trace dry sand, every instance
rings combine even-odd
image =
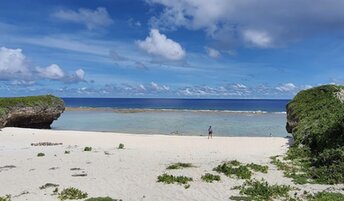
[[[206,183],[201,180],[201,175],[208,173],[215,173],[211,170],[222,162],[236,159],[244,163],[256,163],[269,166],[269,174],[256,173],[254,178],[265,178],[269,183],[288,184],[295,186],[289,178],[284,178],[282,172],[277,171],[275,167],[269,164],[269,156],[284,154],[288,147],[288,139],[276,137],[215,137],[209,141],[207,137],[191,136],[139,135],[133,134],[47,130],[10,128],[4,128],[0,133],[0,196],[11,194],[13,201],[27,200],[38,201],[58,200],[56,195],[51,195],[54,188],[48,188],[40,191],[39,187],[47,183],[60,184],[59,189],[70,187],[75,187],[88,193],[89,197],[108,196],[129,201],[149,200],[153,201],[166,200],[193,200],[197,201],[222,200],[228,200],[231,195],[239,195],[238,190],[230,190],[234,186],[242,184],[243,180],[231,178],[221,175],[221,182]],[[190,189],[185,189],[182,185],[156,183],[157,176],[164,173],[194,177],[194,181],[190,183]],[[175,170],[165,170],[168,165],[177,162],[185,162],[193,164],[198,167]],[[330,187],[325,185],[301,185],[300,189],[315,192]],[[51,146],[31,146],[31,143],[37,143],[44,142],[63,143],[63,145]],[[94,149],[90,152],[83,152],[84,146],[90,146]],[[122,151],[116,148],[120,142],[126,146]],[[83,177],[74,177],[73,174],[88,174]],[[39,152],[45,153],[45,157],[36,157]],[[64,154],[65,150],[70,151],[70,154]],[[13,164],[14,168],[5,168]],[[80,170],[71,170],[71,168],[80,168]]]

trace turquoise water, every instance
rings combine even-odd
[[[105,111],[99,110],[95,111],[65,111],[58,120],[52,124],[52,129],[69,130],[98,131],[145,134],[190,135],[207,135],[207,130],[209,125],[213,126],[214,135],[221,136],[269,136],[270,132],[274,136],[280,136],[284,137],[288,135],[285,129],[286,113],[271,112],[267,113],[261,112],[236,112],[214,111],[187,111],[177,110],[173,111],[155,110],[144,110],[141,112],[122,112],[114,110]]]

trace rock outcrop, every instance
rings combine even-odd
[[[12,127],[35,128],[40,128],[49,129],[53,121],[58,119],[65,109],[63,100],[57,97],[50,95],[44,96],[35,96],[12,98],[0,98],[0,127]]]

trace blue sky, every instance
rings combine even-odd
[[[0,92],[2,96],[36,95],[49,93],[65,97],[159,97],[204,98],[291,98],[300,90],[323,84],[343,84],[344,80],[344,0],[321,0],[317,1],[305,0],[243,0],[105,0],[82,1],[58,0],[45,1],[41,0],[0,1]]]

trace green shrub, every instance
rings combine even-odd
[[[4,195],[6,196],[2,196],[0,197],[0,201],[11,201],[11,195]]]
[[[92,147],[86,147],[85,146],[84,151],[92,151]]]
[[[124,144],[120,143],[118,146],[118,149],[124,149]]]
[[[172,184],[176,183],[181,184],[189,184],[187,183],[194,180],[190,177],[182,176],[177,176],[169,175],[165,173],[163,175],[159,175],[157,179],[157,182],[161,182],[167,184]]]
[[[46,155],[43,153],[39,153],[38,152],[37,157],[42,157]]]
[[[64,154],[70,154],[70,151],[65,150]]]
[[[211,183],[214,181],[220,181],[221,179],[219,175],[209,174],[211,173],[206,173],[206,174],[201,176],[201,179],[206,182]]]
[[[58,194],[58,198],[61,200],[63,200],[72,199],[70,200],[77,199],[82,199],[87,198],[88,194],[86,192],[82,192],[81,190],[71,187],[69,188],[64,189]]]
[[[309,196],[308,199],[310,201],[343,201],[344,199],[344,194],[339,193],[327,192],[320,192],[312,196]]]
[[[290,194],[288,194],[291,189],[291,186],[273,184],[275,185],[269,185],[266,181],[262,179],[261,181],[255,180],[246,180],[243,185],[234,187],[234,189],[236,189],[240,190],[240,194],[246,196],[251,200],[263,201],[264,200],[269,201],[274,199],[283,198],[288,198]]]
[[[177,162],[179,163],[175,163],[170,165],[165,169],[179,169],[186,168],[195,167],[190,163],[185,163]]]
[[[89,198],[84,201],[123,201],[120,199],[114,199],[110,197],[97,197],[93,198]]]

